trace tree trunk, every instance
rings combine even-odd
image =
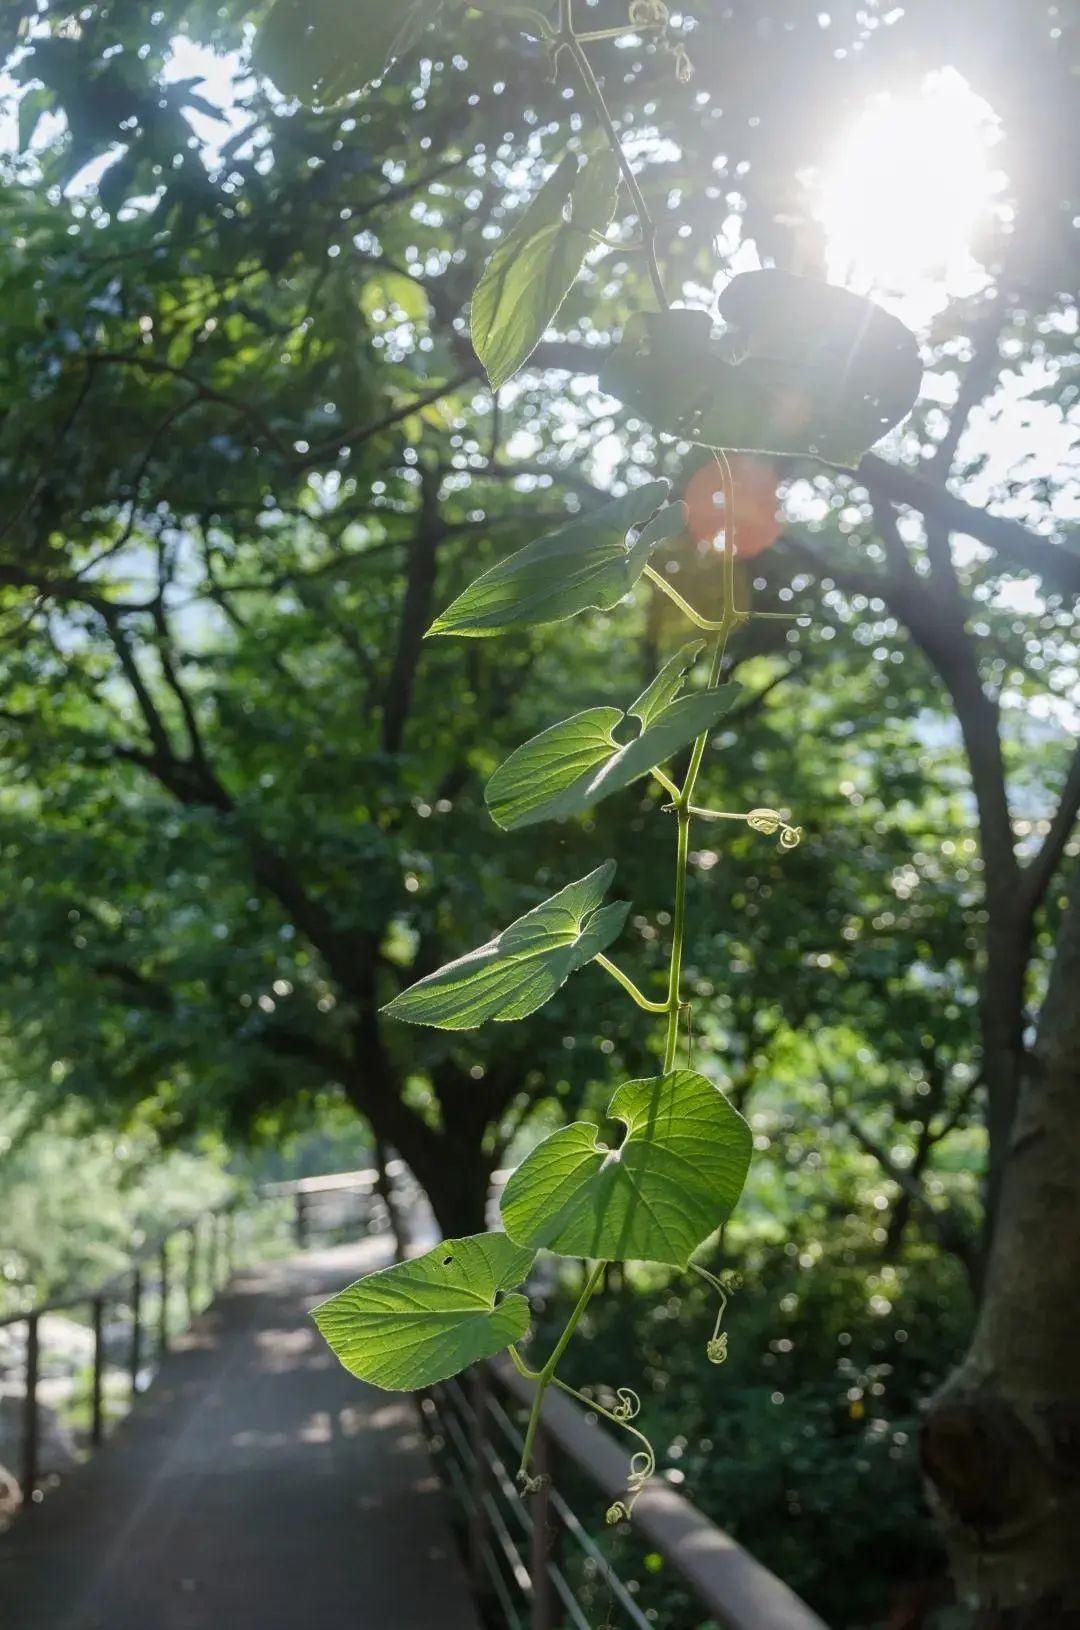
[[[960,1598],[972,1607],[980,1630],[1058,1630],[1080,1626],[1080,866],[1075,863],[1033,1060],[1025,1072],[1001,1176],[998,1212],[978,1323],[967,1357],[930,1406],[920,1447],[930,1495],[949,1549]]]

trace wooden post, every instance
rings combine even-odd
[[[296,1244],[298,1249],[302,1250],[306,1248],[308,1240],[308,1223],[306,1195],[299,1187],[295,1193],[294,1200],[295,1204],[294,1229]]]
[[[540,1489],[530,1497],[532,1525],[529,1571],[532,1588],[530,1630],[555,1630],[557,1622],[557,1605],[550,1569],[553,1551],[557,1536],[551,1498],[552,1450],[547,1433],[541,1424],[537,1432],[533,1452],[533,1472],[541,1481]]]
[[[21,1497],[24,1505],[32,1504],[38,1477],[39,1428],[37,1398],[40,1362],[39,1329],[38,1314],[32,1313],[26,1319],[27,1326],[21,1481]]]
[[[129,1369],[132,1397],[138,1392],[138,1377],[141,1366],[141,1334],[142,1271],[137,1265],[132,1271],[131,1292],[131,1312],[132,1322],[129,1355]]]
[[[105,1362],[104,1341],[104,1299],[99,1296],[92,1301],[92,1326],[94,1347],[91,1392],[91,1417],[90,1440],[93,1447],[99,1447],[104,1437],[103,1391]]]
[[[473,1413],[469,1435],[474,1464],[472,1473],[468,1517],[468,1545],[467,1550],[470,1579],[474,1591],[481,1591],[485,1580],[484,1546],[488,1538],[489,1521],[484,1499],[488,1484],[486,1456],[488,1404],[490,1383],[482,1365],[477,1365],[469,1374],[468,1390]]]
[[[169,1239],[162,1239],[159,1249],[159,1288],[160,1296],[158,1326],[158,1355],[163,1357],[168,1351],[169,1343],[169,1315],[168,1308],[169,1286]]]
[[[230,1208],[225,1217],[226,1235],[226,1268],[227,1282],[231,1281],[235,1273],[236,1267],[237,1245],[237,1215],[235,1209]]]

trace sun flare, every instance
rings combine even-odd
[[[829,278],[867,292],[876,291],[940,307],[950,295],[966,293],[980,279],[972,248],[976,235],[989,219],[1002,184],[992,156],[998,130],[992,110],[953,69],[943,69],[927,76],[918,92],[905,96],[884,93],[872,99],[846,130],[820,172],[817,183],[815,215],[825,234]]]

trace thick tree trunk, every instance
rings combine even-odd
[[[1055,1630],[1080,1626],[1080,865],[1075,865],[1033,1060],[1024,1075],[1002,1172],[996,1224],[978,1324],[965,1362],[932,1402],[922,1433],[922,1459],[933,1503],[948,1544],[960,1598],[973,1607],[980,1630]]]

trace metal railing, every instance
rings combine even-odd
[[[238,1235],[245,1222],[253,1223],[267,1208],[280,1207],[298,1247],[304,1249],[315,1235],[355,1237],[357,1231],[386,1226],[394,1217],[387,1197],[391,1182],[408,1199],[409,1177],[401,1162],[389,1161],[384,1174],[374,1168],[264,1185],[252,1197],[205,1210],[133,1252],[125,1268],[107,1282],[90,1290],[79,1290],[0,1317],[0,1331],[23,1329],[20,1419],[14,1472],[23,1508],[42,1499],[41,1389],[48,1352],[45,1320],[56,1313],[87,1316],[91,1348],[84,1447],[93,1452],[105,1439],[111,1410],[134,1400],[177,1335],[191,1324],[232,1277],[238,1258]],[[106,1383],[110,1371],[126,1375],[126,1400],[108,1396]],[[117,1332],[109,1323],[117,1315],[122,1321],[119,1358]],[[248,1245],[254,1244],[254,1227],[248,1229]]]
[[[93,1290],[74,1292],[1,1317],[0,1330],[23,1329],[25,1348],[17,1477],[23,1505],[40,1498],[40,1390],[46,1349],[42,1334],[44,1321],[49,1314],[88,1313],[91,1339],[87,1444],[91,1450],[103,1442],[107,1424],[106,1377],[111,1367],[109,1314],[126,1314],[127,1337],[121,1366],[127,1375],[131,1400],[140,1391],[148,1364],[166,1353],[180,1321],[176,1318],[178,1297],[182,1299],[186,1324],[232,1275],[236,1252],[237,1208],[231,1203],[205,1211],[135,1252],[124,1270]]]
[[[571,1483],[594,1488],[606,1503],[626,1496],[627,1451],[568,1397],[549,1391],[535,1442],[534,1470],[541,1475],[540,1491],[522,1499],[513,1480],[523,1441],[522,1418],[531,1400],[532,1387],[504,1357],[426,1391],[421,1404],[436,1459],[460,1504],[470,1576],[477,1594],[492,1599],[505,1630],[593,1630],[583,1605],[584,1593],[602,1606],[606,1626],[653,1630],[630,1567],[616,1562],[597,1537],[597,1515],[580,1520],[567,1494]],[[696,1623],[702,1614],[725,1630],[827,1630],[822,1621],[797,1595],[658,1476],[635,1499],[630,1525],[616,1537],[662,1560],[666,1580],[677,1579],[691,1602]]]
[[[564,1394],[548,1392],[535,1442],[535,1470],[543,1475],[540,1491],[523,1500],[514,1481],[533,1386],[501,1357],[424,1392],[419,1402],[439,1471],[459,1500],[473,1589],[497,1605],[500,1630],[593,1630],[582,1602],[597,1596],[610,1629],[653,1630],[628,1559],[613,1559],[594,1509],[583,1522],[574,1509],[575,1488],[598,1490],[604,1504],[625,1497],[627,1463],[626,1449]],[[116,1307],[129,1314],[124,1362],[132,1400],[140,1391],[152,1357],[164,1355],[182,1324],[174,1315],[178,1301],[189,1324],[233,1275],[241,1223],[265,1204],[279,1207],[300,1249],[321,1236],[394,1227],[394,1214],[415,1215],[419,1193],[403,1163],[391,1161],[383,1173],[373,1169],[264,1185],[252,1201],[209,1210],[134,1254],[126,1270],[107,1284],[0,1318],[0,1330],[22,1324],[26,1330],[19,1482],[24,1505],[39,1499],[39,1392],[43,1359],[42,1322],[47,1314],[89,1309],[92,1350],[88,1447],[101,1444],[106,1432],[107,1312]],[[621,1525],[616,1538],[658,1558],[695,1606],[690,1611],[727,1630],[827,1630],[807,1604],[659,1476],[635,1499],[630,1526]]]

